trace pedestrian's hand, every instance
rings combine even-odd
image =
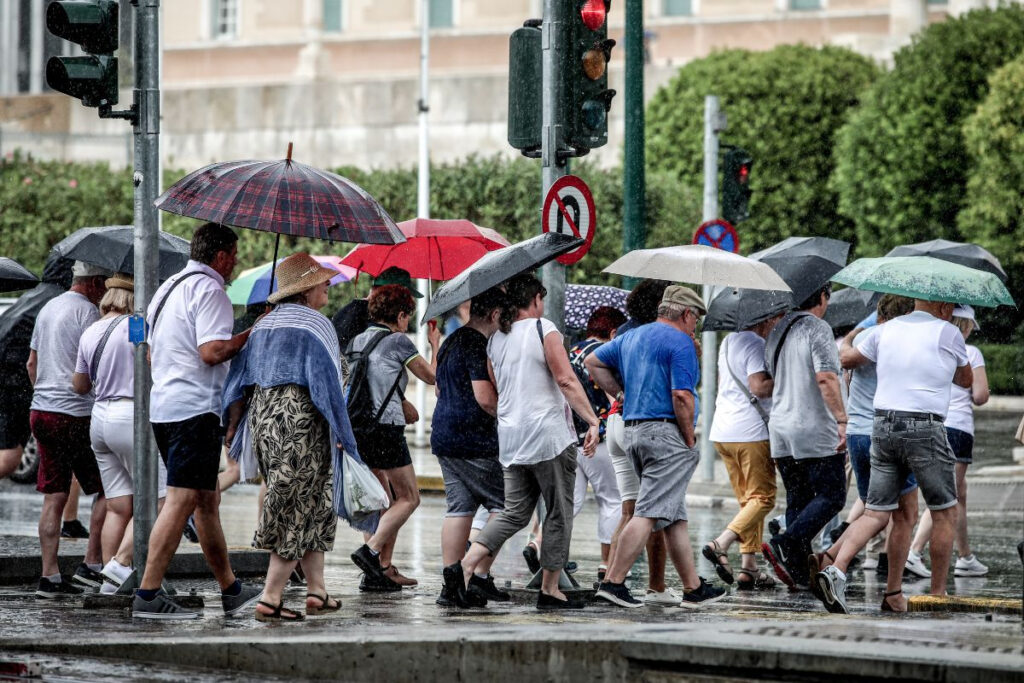
[[[847,449],[847,436],[846,438],[847,423],[838,423],[838,432],[839,440],[836,451],[838,453],[844,453]]]
[[[432,319],[428,321],[428,327],[427,334],[428,342],[433,349],[437,349],[440,346],[441,332],[437,325],[436,320]]]
[[[593,457],[596,452],[596,448],[600,441],[600,431],[598,425],[590,426],[584,439],[583,450],[583,454],[587,457]]]
[[[230,450],[232,442],[237,430],[237,424],[229,424],[226,429],[224,442],[224,446]]]

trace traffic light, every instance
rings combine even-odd
[[[86,55],[73,57],[51,57],[46,64],[46,82],[52,89],[80,99],[85,106],[107,108],[118,103],[118,71],[117,58],[113,56],[118,47],[118,32],[119,8],[117,0],[55,0],[48,5],[46,13],[46,25],[49,32],[79,45]]]
[[[564,142],[574,149],[575,156],[582,156],[592,149],[607,144],[608,114],[615,91],[608,89],[607,66],[615,41],[607,38],[607,16],[611,0],[572,0],[573,11],[571,11],[564,43],[568,48],[563,60],[563,79],[565,98],[564,111],[565,117]]]
[[[520,150],[527,157],[538,158],[541,154],[542,114],[542,66],[541,19],[531,19],[513,33],[510,40],[508,103],[508,142],[512,147]]]
[[[749,201],[752,191],[749,186],[750,176],[753,160],[749,152],[741,148],[733,147],[726,152],[724,163],[724,172],[722,190],[722,217],[734,226],[740,222],[749,218]]]

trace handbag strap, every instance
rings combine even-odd
[[[157,319],[162,311],[172,292],[187,278],[197,275],[203,275],[204,273],[197,271],[193,271],[183,275],[170,286],[167,292],[156,309],[152,318],[149,322],[150,331],[154,330]]]
[[[394,382],[382,402],[373,419],[373,423],[378,423],[384,412],[392,396],[398,388],[402,375],[405,371],[404,365],[397,374]],[[368,363],[370,353],[386,338],[392,333],[388,331],[384,331],[383,333],[379,334],[370,341],[362,351],[362,356],[359,362]],[[404,401],[404,394],[400,392],[400,393]]]
[[[778,372],[778,363],[783,345],[790,331],[795,323],[800,319],[811,315],[805,312],[798,312],[789,319],[785,324],[774,350],[772,366],[768,368],[769,374],[773,377],[777,376]]]
[[[741,381],[735,372],[731,364],[729,357],[729,353],[730,341],[733,335],[728,335],[723,343],[723,353],[725,356],[725,363],[731,377],[738,387],[758,413],[765,425],[767,426],[769,421],[769,417],[757,397],[755,397],[749,389],[746,383]]]
[[[97,376],[99,363],[106,345],[114,329],[120,322],[129,317],[129,314],[122,314],[113,319],[106,329],[96,349],[93,354],[90,365],[90,380],[94,381]]]

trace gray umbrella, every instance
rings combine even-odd
[[[12,259],[5,257],[0,257],[0,292],[8,292],[29,289],[35,286],[40,280],[22,265]]]
[[[997,258],[984,248],[974,244],[957,242],[941,239],[895,247],[885,256],[929,256],[991,273],[1000,278],[1004,284],[1008,281],[1008,277]]]
[[[834,292],[831,298],[824,319],[834,330],[842,328],[855,326],[866,318],[874,311],[882,294],[878,292],[863,291],[850,287]]]
[[[790,237],[767,249],[750,255],[751,259],[763,262],[771,266],[792,290],[792,300],[794,305],[798,305],[823,286],[846,265],[850,244],[844,241],[822,237]]]
[[[704,319],[703,327],[704,331],[737,331],[747,329],[778,314],[789,310],[792,306],[792,295],[788,292],[734,288],[716,288],[708,305],[708,312]]]
[[[110,226],[81,228],[56,244],[52,251],[66,258],[81,261],[115,272],[134,273],[134,226]],[[190,242],[160,230],[158,237],[159,269],[158,278],[164,280],[184,268],[189,259],[190,249]]]
[[[545,233],[536,237],[488,253],[466,270],[447,282],[435,291],[423,317],[424,322],[452,310],[462,303],[520,273],[532,270],[583,244],[584,240],[560,233]]]

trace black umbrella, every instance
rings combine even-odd
[[[460,304],[520,273],[532,270],[583,244],[584,240],[560,233],[545,233],[536,237],[488,253],[466,270],[447,282],[435,291],[423,318],[423,322],[441,315],[455,308]]]
[[[855,326],[866,318],[874,311],[882,294],[878,292],[871,292],[848,287],[833,293],[831,298],[824,319],[834,330],[842,328]]]
[[[790,237],[767,249],[750,255],[750,258],[766,263],[773,268],[792,290],[792,300],[794,305],[798,305],[823,286],[846,265],[850,244],[844,241],[822,237]]]
[[[792,306],[792,295],[788,292],[734,288],[720,288],[713,294],[708,305],[708,312],[704,319],[703,327],[704,331],[738,331],[747,329],[778,314],[789,310]]]
[[[66,258],[80,261],[112,271],[132,274],[134,270],[134,227],[129,225],[125,226],[90,227],[79,229],[55,245],[52,251]],[[190,242],[161,230],[158,234],[159,267],[158,278],[164,280],[184,268],[190,257]]]
[[[0,292],[8,292],[22,290],[32,288],[39,282],[38,278],[23,266],[12,259],[5,257],[0,257]]]
[[[985,249],[975,244],[955,242],[942,239],[936,239],[931,241],[899,246],[891,250],[886,256],[929,256],[968,267],[992,273],[1001,279],[1004,284],[1008,281],[1008,277],[997,258]]]

